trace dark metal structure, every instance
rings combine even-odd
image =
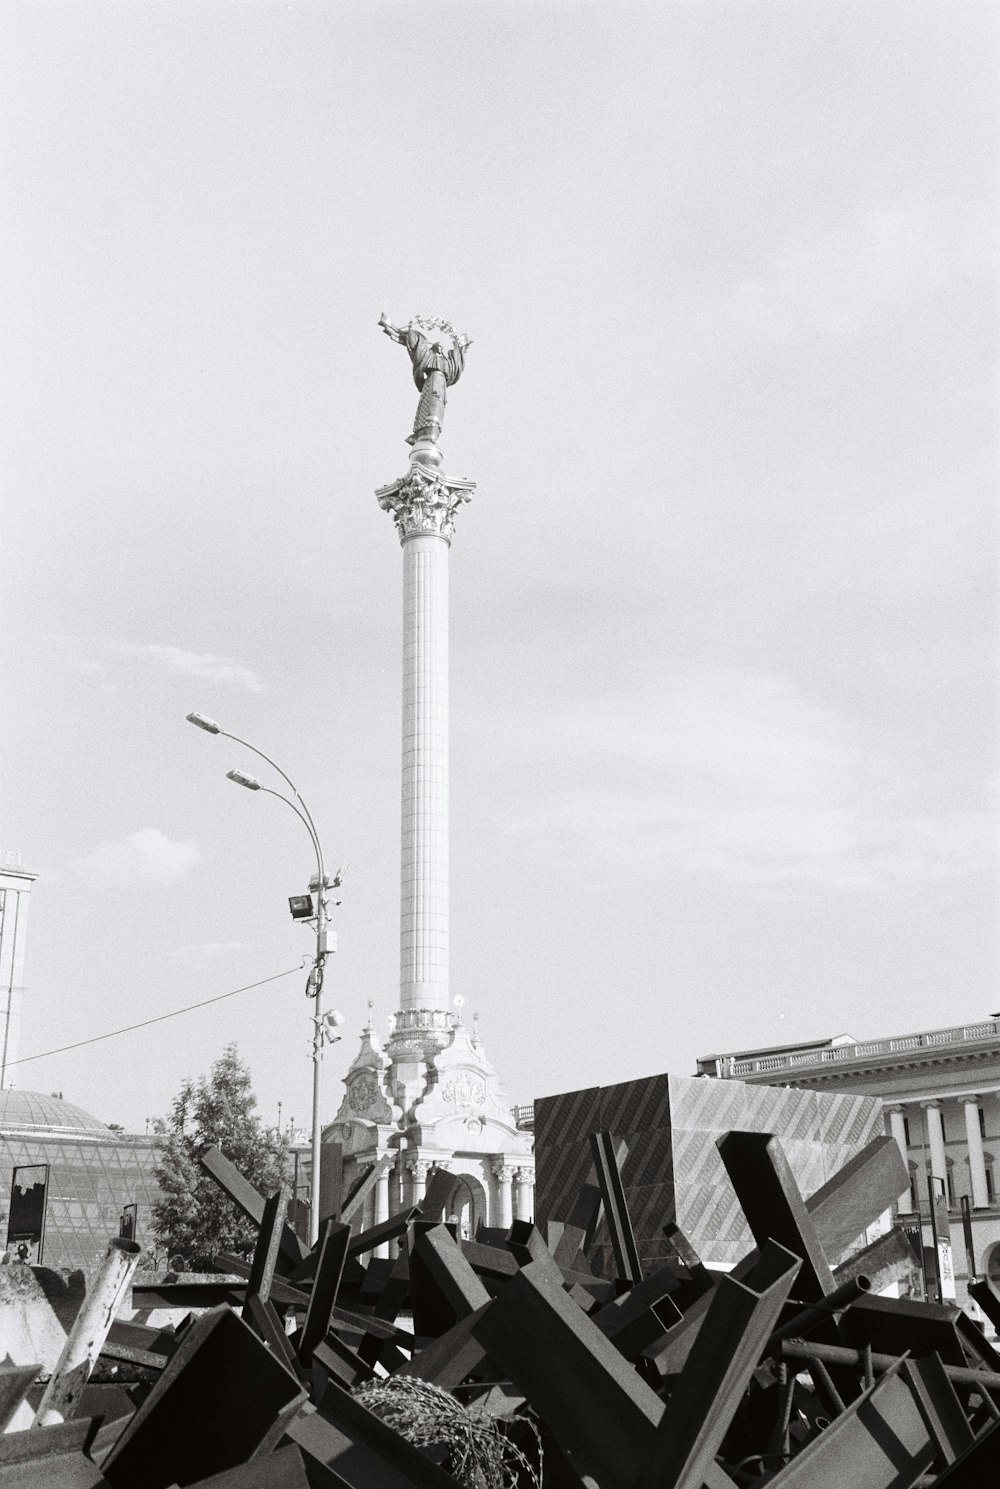
[[[712,1272],[669,1217],[655,1266],[638,1254],[622,1172],[628,1149],[605,1128],[584,1137],[583,1183],[562,1212],[463,1241],[454,1226],[425,1221],[416,1208],[361,1233],[351,1223],[360,1211],[345,1194],[308,1251],[285,1223],[286,1197],[258,1195],[216,1149],[203,1154],[203,1165],[260,1228],[253,1258],[219,1257],[219,1283],[170,1276],[135,1286],[134,1297],[191,1307],[200,1293],[207,1307],[170,1330],[114,1323],[103,1353],[143,1377],[129,1391],[92,1384],[83,1393],[79,1420],[0,1435],[0,1488],[113,1489],[305,1489],[484,1489],[451,1441],[434,1442],[379,1416],[373,1406],[421,1381],[450,1393],[456,1419],[467,1409],[493,1416],[499,1432],[525,1455],[508,1489],[527,1489],[531,1463],[543,1489],[930,1489],[982,1489],[1000,1475],[1000,1357],[973,1322],[952,1305],[879,1296],[846,1254],[908,1181],[895,1143],[878,1138],[807,1199],[800,1192],[777,1135],[732,1130],[716,1146],[757,1245],[729,1273]],[[917,1265],[904,1238],[888,1236],[864,1248],[865,1263],[881,1276]],[[33,1366],[0,1365],[0,1429],[32,1390]],[[1000,1322],[1000,1297],[986,1281],[973,1294],[988,1317]],[[372,1254],[388,1241],[397,1254],[387,1259]],[[599,1224],[611,1241],[594,1243]]]

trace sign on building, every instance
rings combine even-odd
[[[20,1166],[13,1169],[7,1236],[7,1248],[17,1260],[33,1263],[40,1263],[43,1256],[49,1164]]]

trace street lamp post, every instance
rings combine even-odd
[[[313,1245],[318,1240],[320,1219],[321,1123],[322,1056],[325,1043],[340,1039],[334,1031],[344,1020],[336,1010],[324,1015],[322,1004],[326,957],[336,949],[335,937],[330,940],[325,892],[341,884],[342,870],[329,880],[326,874],[321,843],[311,814],[293,782],[275,761],[249,742],[224,730],[214,721],[194,711],[186,716],[188,721],[207,732],[231,739],[266,761],[287,782],[295,801],[263,785],[254,777],[238,770],[227,771],[227,778],[249,790],[262,791],[281,801],[297,815],[308,831],[316,857],[317,874],[309,886],[311,892],[315,886],[315,915],[298,916],[293,905],[293,916],[315,922],[316,939],[313,963],[307,983],[307,995],[313,998],[313,1091],[311,1140],[310,1241]]]

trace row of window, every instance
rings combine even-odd
[[[926,1171],[911,1161],[909,1165],[911,1192],[918,1206],[923,1207],[928,1203],[926,1191]],[[946,1164],[946,1173],[947,1195],[949,1208],[958,1208],[959,1202],[954,1181],[955,1161],[947,1157]],[[985,1175],[988,1201],[991,1206],[995,1204],[994,1161],[992,1155],[984,1153]],[[971,1197],[971,1182],[965,1191]]]

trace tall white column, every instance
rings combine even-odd
[[[390,1214],[389,1185],[391,1172],[387,1170],[378,1176],[376,1183],[374,1220],[375,1226],[388,1221]],[[382,1242],[374,1250],[374,1255],[378,1257],[387,1258],[389,1254],[388,1242]]]
[[[897,1144],[904,1164],[909,1174],[909,1166],[905,1117],[902,1107],[898,1106],[890,1106],[888,1110],[891,1133]],[[915,1209],[912,1182],[900,1196],[898,1202],[899,1208],[905,1213],[910,1213]]]
[[[986,1169],[979,1114],[980,1109],[978,1096],[963,1098],[972,1192],[972,1203],[974,1208],[989,1208],[989,1199],[986,1176]]]
[[[393,515],[404,553],[400,1003],[389,1053],[411,1060],[440,1047],[450,1035],[449,972],[448,697],[448,561],[456,508],[470,499],[475,483],[448,479],[440,470],[441,452],[433,442],[418,440],[412,453],[410,473],[377,493],[380,506]]]
[[[499,1228],[505,1229],[510,1227],[513,1219],[512,1212],[512,1183],[516,1170],[506,1162],[501,1160],[492,1165],[492,1172],[498,1183],[498,1211],[496,1223]]]
[[[947,1184],[947,1168],[943,1124],[940,1104],[935,1101],[922,1103],[926,1116],[930,1154],[931,1173],[934,1178],[942,1180]]]
[[[533,1219],[533,1200],[534,1170],[530,1168],[518,1168],[516,1178],[515,1199],[515,1215],[518,1220],[529,1221]]]
[[[448,732],[448,542],[441,536],[410,535],[403,539],[404,575],[400,990],[400,1010],[448,1010],[449,952]]]

